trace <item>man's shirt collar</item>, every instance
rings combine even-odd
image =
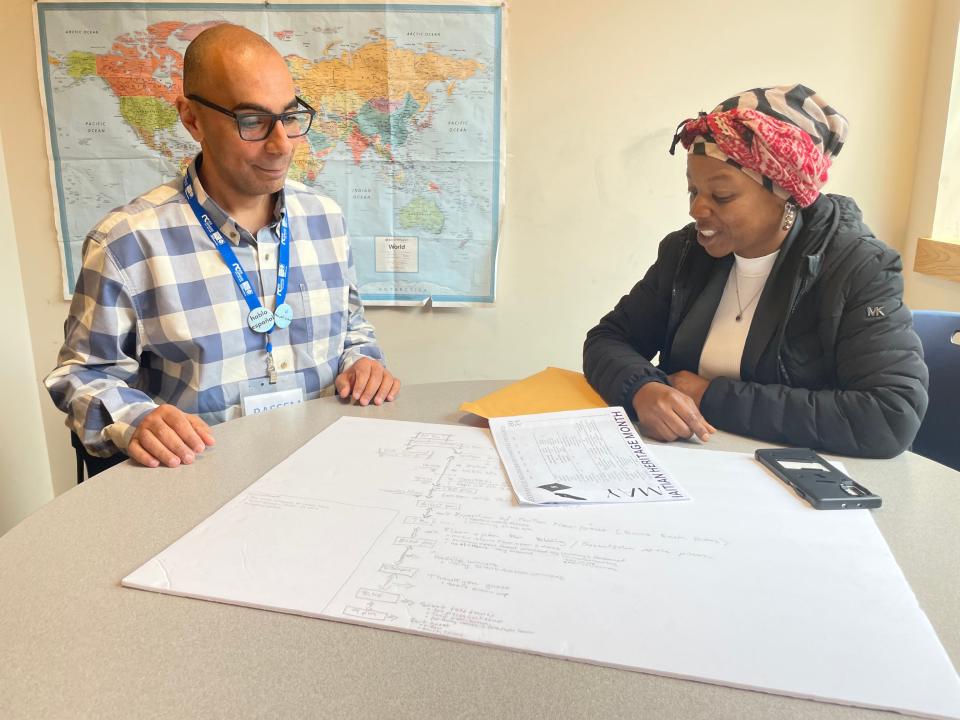
[[[235,246],[239,245],[241,239],[245,239],[254,245],[257,241],[257,236],[238,225],[216,202],[205,190],[199,177],[198,170],[202,163],[202,153],[198,153],[187,168],[198,201],[231,244]],[[273,221],[270,225],[273,236],[278,232],[278,224],[281,218],[286,213],[285,188],[278,192],[273,214]],[[256,232],[261,229],[257,227]]]

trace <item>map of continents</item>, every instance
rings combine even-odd
[[[344,210],[352,240],[361,291],[367,303],[406,304],[432,299],[437,305],[493,301],[502,172],[500,148],[500,7],[412,6],[372,9],[368,6],[272,5],[222,11],[211,5],[179,5],[175,16],[161,4],[128,6],[40,3],[37,10],[54,182],[58,197],[66,293],[73,289],[84,235],[108,210],[181,173],[198,148],[179,123],[174,101],[182,92],[182,60],[185,47],[203,29],[224,20],[244,25],[266,36],[285,57],[302,98],[319,111],[309,134],[296,151],[290,176],[336,199]]]

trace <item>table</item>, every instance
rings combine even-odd
[[[863,718],[895,715],[594,666],[506,650],[122,588],[119,580],[207,517],[341,415],[477,425],[482,421],[456,410],[462,400],[474,399],[505,385],[500,380],[406,386],[396,402],[380,408],[351,406],[329,397],[215,427],[217,442],[190,467],[156,470],[121,464],[60,496],[0,538],[0,718],[128,717],[523,718]],[[883,497],[884,507],[874,513],[876,521],[954,663],[960,661],[960,473],[907,452],[891,461],[845,459],[849,472]],[[707,448],[751,452],[763,443],[719,432]],[[271,439],[266,445],[247,441],[256,431]]]

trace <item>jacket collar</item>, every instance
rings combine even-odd
[[[773,382],[780,380],[778,350],[788,321],[796,304],[818,276],[823,268],[823,256],[836,235],[840,220],[839,205],[832,196],[822,195],[813,204],[799,213],[794,227],[785,239],[769,280],[758,302],[757,311],[746,341],[741,362],[741,378],[746,381]]]
[[[851,199],[822,194],[813,204],[799,213],[794,227],[785,239],[761,297],[745,344],[741,364],[741,378],[746,381],[776,382],[780,380],[778,350],[789,317],[794,306],[823,270],[823,257],[843,224],[859,230],[862,226],[858,209]],[[674,287],[682,275],[685,292],[678,293],[677,300],[684,307],[672,307],[668,332],[668,365],[673,369],[688,369],[696,373],[702,347],[713,318],[713,311],[703,315],[696,308],[716,309],[733,262],[732,254],[718,259],[711,258],[698,244],[693,223],[688,226]]]

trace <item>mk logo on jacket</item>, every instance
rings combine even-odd
[[[866,309],[866,316],[869,318],[885,317],[884,306],[876,306],[872,307],[868,306]]]

